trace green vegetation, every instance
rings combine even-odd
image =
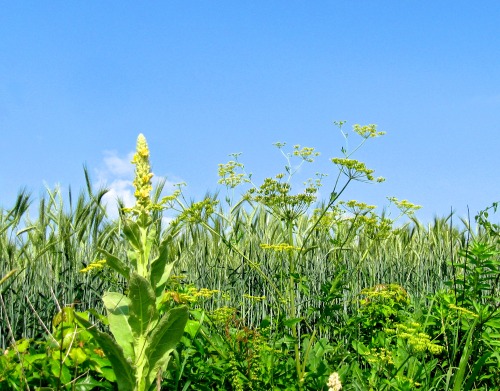
[[[389,197],[390,206],[398,211],[396,216],[375,213],[375,207],[356,200],[342,200],[346,188],[353,182],[382,182],[367,165],[354,159],[353,154],[368,141],[383,135],[374,125],[354,126],[351,133],[344,129],[344,122],[337,123],[344,138],[356,136],[360,142],[352,151],[342,147],[340,157],[330,158],[336,175],[324,201],[317,200],[327,175],[319,174],[305,182],[300,191],[293,191],[299,169],[320,157],[316,149],[295,145],[288,153],[284,143],[275,144],[287,161],[283,171],[256,186],[236,153],[228,163],[219,165],[220,184],[227,188],[225,197],[209,196],[198,202],[187,202],[180,187],[174,194],[162,197],[163,181],[153,189],[148,145],[140,134],[134,158],[136,204],[129,209],[120,204],[120,218],[110,221],[102,202],[106,189],[94,190],[86,172],[87,189],[75,200],[71,192],[66,197],[58,190],[48,190],[38,205],[35,219],[30,216],[32,197],[22,190],[13,208],[0,210],[0,344],[4,353],[0,358],[0,389],[109,390],[492,390],[500,390],[500,304],[498,286],[500,275],[499,227],[489,221],[489,214],[496,211],[497,203],[477,214],[475,230],[467,220],[459,226],[450,219],[436,219],[426,227],[413,216],[419,205]],[[165,211],[176,217],[166,220]]]

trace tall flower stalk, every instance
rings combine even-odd
[[[150,194],[152,189],[151,180],[153,176],[149,161],[149,149],[145,138],[141,133],[137,140],[136,152],[132,161],[136,166],[134,183],[136,204],[124,211],[122,234],[129,247],[126,261],[100,248],[106,264],[120,274],[128,283],[128,293],[110,292],[105,293],[102,298],[106,310],[111,334],[100,331],[86,319],[78,316],[78,321],[91,332],[111,362],[117,377],[118,386],[120,391],[139,391],[148,390],[155,381],[166,369],[172,352],[182,336],[188,317],[188,309],[184,306],[171,308],[166,311],[162,309],[165,288],[174,264],[169,255],[170,236],[158,243],[156,239],[155,224],[152,211],[162,210],[168,197],[158,204],[151,201]]]

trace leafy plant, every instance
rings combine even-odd
[[[316,198],[329,179],[321,173],[306,182],[298,192],[296,182],[301,170],[319,156],[315,149],[296,145],[289,152],[282,143],[275,144],[286,159],[285,170],[256,186],[235,153],[231,162],[219,166],[220,183],[228,188],[225,200],[213,194],[198,202],[187,202],[180,189],[171,196],[161,199],[162,182],[153,191],[148,147],[142,135],[137,140],[134,208],[120,209],[120,219],[109,221],[101,200],[107,190],[93,191],[86,171],[87,191],[75,200],[70,191],[65,197],[59,189],[47,190],[34,213],[27,213],[32,198],[23,190],[12,209],[0,209],[0,337],[4,354],[0,356],[0,389],[24,389],[30,387],[48,387],[59,390],[121,389],[232,390],[424,390],[499,389],[499,255],[498,226],[488,220],[497,209],[496,203],[478,215],[476,232],[465,219],[460,229],[449,215],[424,225],[412,215],[419,206],[391,197],[389,201],[408,222],[396,225],[390,210],[377,214],[373,205],[340,198],[353,181],[377,182],[372,170],[351,155],[369,139],[380,135],[375,126],[354,125],[353,132],[361,137],[360,145],[349,152],[347,146],[331,162],[340,170],[325,201],[318,203]],[[166,208],[178,212],[166,227],[162,218]],[[240,199],[233,196],[237,185],[247,186]],[[84,314],[75,309],[82,305],[96,309]],[[346,144],[351,135],[338,124]]]
[[[30,387],[48,387],[55,390],[113,390],[116,383],[116,377],[109,360],[88,331],[79,327],[75,320],[76,313],[72,307],[64,307],[53,319],[51,330],[47,329],[46,339],[37,341],[22,339],[9,346],[0,357],[0,389],[22,390]],[[87,318],[87,313],[78,313],[80,317]]]
[[[500,276],[500,263],[498,259],[500,252],[494,246],[479,242],[473,242],[470,246],[459,253],[459,262],[450,262],[458,271],[452,280],[447,282],[448,289],[437,293],[431,313],[431,323],[440,328],[442,343],[446,347],[447,359],[451,365],[448,371],[448,375],[452,380],[450,387],[454,391],[473,388],[478,384],[490,383],[492,387],[500,386],[498,380],[500,376],[500,356],[498,352],[500,345],[496,337],[500,334],[500,300],[497,293],[497,287]]]
[[[172,352],[182,336],[188,317],[187,307],[183,306],[167,309],[161,308],[167,282],[173,266],[169,256],[170,236],[158,243],[156,241],[155,222],[152,217],[152,213],[162,208],[169,198],[165,198],[160,204],[152,203],[150,197],[152,175],[149,162],[149,149],[145,138],[142,134],[138,136],[136,153],[133,162],[136,166],[134,185],[135,189],[136,205],[127,211],[123,219],[123,235],[130,247],[127,262],[102,249],[102,253],[106,264],[121,275],[127,282],[127,295],[117,292],[106,292],[102,299],[107,312],[109,327],[114,339],[107,333],[99,330],[87,320],[79,316],[75,317],[94,337],[109,359],[117,376],[118,387],[122,391],[132,390],[137,391],[148,390],[166,369]],[[87,267],[86,272],[103,263],[98,262]]]

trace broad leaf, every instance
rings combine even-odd
[[[130,275],[130,268],[121,260],[115,256],[103,249],[99,249],[99,252],[104,256],[106,260],[106,264],[109,266],[121,275],[128,280]]]
[[[129,311],[129,323],[134,335],[136,338],[145,334],[151,322],[157,317],[156,302],[156,297],[149,281],[143,277],[136,273],[132,273],[129,288],[129,296],[130,302]]]
[[[80,325],[85,328],[94,338],[102,349],[109,360],[110,361],[117,378],[117,383],[119,391],[134,391],[135,381],[135,369],[130,362],[126,360],[122,349],[109,335],[98,330],[87,320],[75,314],[75,318]]]
[[[74,390],[77,391],[89,391],[97,389],[102,389],[102,382],[100,382],[94,379],[89,375],[85,376],[87,377],[81,378],[74,383]]]
[[[140,252],[144,251],[141,239],[141,233],[139,225],[135,222],[131,220],[127,219],[124,224],[123,229],[123,233],[128,241],[132,246],[136,250]]]
[[[150,254],[154,243],[155,245],[157,235],[155,229],[151,228],[150,226],[149,230],[145,228],[141,228],[141,237],[147,237],[146,241],[143,255],[145,260],[149,260]]]
[[[138,259],[140,258],[140,254],[135,250],[128,250],[127,253],[128,260],[135,270],[137,270],[138,266]]]
[[[157,297],[160,297],[166,283],[174,266],[174,262],[168,263],[169,257],[169,241],[163,241],[160,246],[159,253],[158,257],[153,260],[151,266],[151,281],[152,285],[155,290]]]
[[[163,371],[168,363],[172,351],[176,346],[182,337],[188,318],[188,310],[186,306],[170,309],[161,319],[148,338],[149,342],[146,351],[146,355],[148,359],[150,368],[148,377],[150,384],[153,382],[159,370]]]
[[[106,308],[107,312],[110,329],[117,342],[121,347],[126,359],[134,360],[133,335],[131,327],[129,323],[129,311],[130,301],[128,297],[116,292],[108,292],[104,294],[102,299]]]

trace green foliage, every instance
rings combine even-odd
[[[24,389],[31,387],[84,390],[99,389],[142,390],[161,389],[190,390],[328,390],[395,390],[427,390],[498,389],[500,325],[498,283],[500,278],[498,226],[488,221],[497,204],[477,214],[477,232],[466,222],[461,230],[448,217],[424,226],[413,216],[419,206],[390,196],[389,204],[396,212],[376,213],[376,207],[360,201],[340,199],[351,182],[382,182],[363,162],[353,159],[353,155],[367,140],[381,135],[374,125],[355,125],[349,133],[342,122],[337,124],[347,143],[340,156],[329,159],[339,171],[332,183],[325,174],[316,174],[297,187],[297,179],[320,154],[313,148],[296,145],[287,152],[285,143],[275,144],[286,160],[283,172],[263,180],[261,185],[255,185],[236,153],[228,164],[219,166],[220,183],[227,188],[225,202],[210,194],[200,201],[187,202],[180,189],[161,199],[162,183],[153,191],[148,144],[140,135],[133,162],[136,166],[135,186],[136,206],[120,210],[120,220],[108,222],[101,200],[105,190],[94,192],[88,180],[87,194],[66,206],[59,191],[48,191],[33,222],[27,215],[31,196],[22,192],[13,208],[0,211],[0,336],[5,353],[0,356],[0,389]],[[346,148],[352,134],[362,139],[352,151]],[[326,201],[318,202],[316,198],[331,183]],[[176,214],[165,226],[164,209]],[[234,196],[237,186],[243,186],[240,199]],[[83,312],[73,309],[80,305],[93,310]],[[57,302],[68,303],[59,310]],[[404,217],[407,223],[395,223]]]
[[[95,339],[109,358],[115,372],[123,375],[117,377],[118,389],[125,391],[136,391],[147,390],[166,369],[172,352],[182,336],[188,317],[186,306],[164,310],[161,306],[165,287],[173,265],[168,263],[168,238],[163,240],[156,249],[156,233],[151,213],[161,209],[161,205],[153,203],[150,198],[152,176],[149,163],[149,150],[144,136],[139,135],[137,145],[137,150],[133,161],[136,165],[135,192],[137,202],[135,206],[127,211],[132,217],[123,217],[123,235],[130,248],[128,252],[128,262],[110,254],[106,251],[102,251],[107,264],[126,279],[128,291],[127,296],[117,292],[106,293],[102,298],[108,315],[109,328],[114,339],[108,333],[98,330],[84,318],[76,316],[77,320]],[[157,253],[156,257],[152,258],[153,253]]]
[[[438,292],[436,296],[438,300],[432,308],[430,315],[431,323],[436,329],[440,326],[442,342],[446,349],[448,363],[458,369],[450,372],[454,391],[464,389],[477,388],[480,384],[489,383],[497,389],[500,385],[500,356],[498,352],[500,345],[497,338],[500,334],[500,299],[497,293],[497,285],[500,274],[499,263],[500,251],[493,246],[478,242],[474,242],[471,246],[460,252],[460,260],[456,262],[449,262],[459,271],[452,280],[446,282],[449,289]]]
[[[0,355],[0,389],[21,390],[30,387],[46,387],[50,389],[73,390],[113,390],[116,378],[111,362],[97,343],[90,332],[78,326],[75,320],[76,313],[72,307],[65,307],[53,319],[51,332],[47,335],[45,340],[34,341],[23,338],[7,348],[3,355]],[[86,317],[85,313],[80,313],[79,316]]]
[[[257,328],[250,328],[234,313],[224,318],[210,315],[198,310],[192,312],[193,320],[189,321],[185,334],[170,366],[169,377],[162,384],[168,389],[180,389],[207,390],[218,389],[233,390],[294,389],[298,382],[293,358],[294,348],[293,340],[270,326],[269,322],[265,321]],[[303,339],[307,389],[313,390],[322,389],[331,371],[324,359],[333,349],[326,338],[312,343],[310,337],[306,336]]]

